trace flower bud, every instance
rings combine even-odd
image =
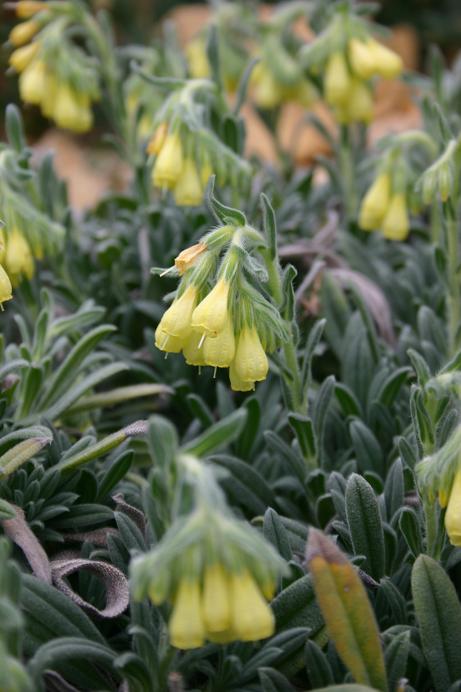
[[[34,0],[19,0],[15,6],[16,15],[18,18],[25,19],[29,18],[33,16],[39,12],[47,8],[47,2],[40,1]]]
[[[181,139],[178,132],[168,134],[157,158],[154,165],[152,177],[154,186],[163,189],[173,189],[181,173],[183,165],[183,156]]]
[[[28,21],[19,23],[11,30],[8,39],[11,44],[15,46],[21,46],[29,42],[38,31],[40,28],[40,24],[33,20]]]
[[[273,634],[275,627],[274,616],[271,609],[265,601],[254,580],[248,571],[231,575],[231,601],[233,629],[237,637],[243,641],[255,641],[269,637]]]
[[[392,240],[404,241],[407,237],[409,232],[409,220],[407,211],[406,198],[404,193],[396,193],[391,198],[390,203],[382,224],[382,230],[385,237]]]
[[[224,368],[229,367],[234,358],[235,352],[235,339],[233,322],[229,312],[223,330],[214,337],[207,337],[203,345],[204,357],[206,364],[211,366]]]
[[[239,336],[235,356],[235,372],[240,381],[247,382],[255,382],[264,380],[267,376],[269,366],[267,357],[258,334],[254,327],[244,327]]]
[[[349,41],[348,48],[348,54],[351,67],[354,74],[362,80],[366,80],[370,79],[376,70],[374,53],[370,48],[367,42],[354,38]]]
[[[225,279],[219,279],[215,286],[210,292],[199,304],[193,312],[191,321],[192,327],[209,336],[216,337],[218,333],[222,331],[225,325],[228,315],[228,302],[230,285]]]
[[[174,195],[176,203],[180,206],[196,206],[202,203],[203,197],[203,192],[199,175],[194,161],[190,158],[186,158],[183,165],[182,170],[174,188]]]
[[[363,199],[359,216],[359,226],[364,230],[374,230],[380,227],[386,213],[389,204],[391,187],[390,181],[390,177],[388,173],[381,173],[376,178]]]
[[[403,69],[403,62],[400,56],[395,52],[373,39],[369,39],[367,44],[373,56],[377,74],[385,78],[394,78],[400,75]]]
[[[0,263],[0,306],[6,301],[12,299],[12,285],[9,277],[3,266]]]
[[[174,602],[174,608],[169,623],[169,629],[171,644],[176,647],[182,649],[190,649],[202,646],[204,642],[205,634],[205,629],[202,616],[202,609],[200,587],[198,579],[183,578],[180,582],[178,590]]]
[[[461,546],[461,469],[456,472],[451,490],[447,508],[445,515],[445,527],[451,544],[457,546]]]
[[[176,268],[181,275],[184,274],[187,270],[195,265],[198,259],[208,248],[207,244],[203,242],[199,242],[181,251],[174,261]]]
[[[38,43],[35,42],[28,45],[18,48],[12,52],[9,58],[9,65],[18,73],[20,73],[33,61],[37,54],[39,47]]]
[[[342,53],[336,51],[330,57],[326,65],[324,79],[324,88],[326,101],[331,105],[335,106],[343,104],[347,102],[349,98],[350,81],[350,77],[345,59]]]

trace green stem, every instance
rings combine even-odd
[[[435,559],[436,561],[440,559],[441,548],[439,538],[439,514],[436,502],[423,497],[423,504],[425,520],[426,536],[426,554]]]
[[[291,322],[285,318],[285,323],[288,333],[288,339],[283,345],[283,351],[286,368],[291,373],[289,377],[282,373],[287,388],[290,394],[290,407],[294,412],[306,414],[307,402],[303,396],[301,376],[298,361],[293,335],[293,330]],[[278,259],[277,255],[272,258],[269,249],[262,252],[265,262],[268,274],[268,282],[269,290],[278,307],[282,306],[283,300],[283,290]]]
[[[339,165],[343,187],[343,201],[347,226],[354,220],[357,206],[357,192],[355,184],[355,175],[351,144],[351,128],[347,125],[341,125],[340,134]]]
[[[459,346],[459,341],[457,336],[461,315],[461,301],[460,284],[458,274],[459,254],[458,225],[456,215],[454,211],[454,206],[448,203],[443,203],[443,212],[446,224],[446,244],[447,260],[448,282],[447,302],[448,324],[448,339],[449,357],[453,356],[456,352]]]

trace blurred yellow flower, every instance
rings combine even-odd
[[[205,637],[205,628],[202,615],[202,610],[200,584],[197,579],[185,578],[180,581],[178,590],[174,600],[174,605],[172,614],[169,623],[169,627],[170,639],[173,646],[182,649],[189,649],[199,647],[203,645]]]
[[[445,527],[450,541],[452,545],[461,546],[461,470],[457,470],[451,490],[445,515]]]
[[[183,166],[183,153],[180,135],[177,132],[168,134],[155,162],[152,175],[153,182],[154,186],[163,189],[173,189],[181,174]]]
[[[231,576],[231,602],[233,628],[238,639],[245,641],[255,641],[269,637],[274,633],[275,625],[273,612],[264,599],[255,581],[247,570]]]
[[[389,173],[381,173],[376,178],[363,199],[359,216],[359,226],[365,230],[377,230],[381,225],[389,205],[391,190],[391,183]]]
[[[406,198],[404,193],[397,193],[392,196],[385,216],[382,225],[382,230],[385,237],[389,239],[401,241],[407,238],[409,231],[409,221],[407,209]]]

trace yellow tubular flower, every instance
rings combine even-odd
[[[15,46],[21,46],[29,42],[37,32],[40,28],[40,24],[33,20],[29,20],[18,24],[11,30],[8,39],[11,44]]]
[[[210,163],[207,158],[201,165],[199,171],[200,180],[204,189],[208,183],[209,179],[213,173],[213,170]]]
[[[247,571],[231,576],[232,592],[232,609],[233,629],[237,637],[243,641],[255,641],[266,638],[272,635],[275,627],[274,618],[272,611],[264,599],[253,578]]]
[[[170,335],[163,329],[161,323],[157,327],[155,333],[155,346],[160,350],[171,353],[180,353],[183,348],[185,342],[184,339]]]
[[[168,131],[168,125],[166,122],[162,122],[156,129],[153,135],[149,141],[146,150],[149,155],[158,155],[165,141]]]
[[[35,267],[33,258],[29,244],[20,231],[14,228],[8,236],[6,244],[5,261],[5,265],[12,281],[13,286],[17,286],[22,276],[26,276],[29,280],[33,277]]]
[[[55,74],[47,70],[45,76],[44,94],[41,103],[41,108],[42,112],[46,117],[53,118],[54,116],[55,105],[57,92],[60,85]]]
[[[335,52],[330,57],[326,65],[325,71],[324,82],[325,97],[328,103],[334,106],[346,103],[349,99],[350,77],[347,65],[343,54],[339,52]]]
[[[461,546],[461,471],[458,470],[455,476],[451,491],[445,516],[445,527],[451,544],[457,546]]]
[[[206,243],[200,242],[181,251],[175,259],[175,266],[178,271],[181,275],[187,270],[195,265],[199,256],[208,249]]]
[[[234,358],[235,352],[235,341],[233,321],[229,313],[228,314],[225,325],[222,331],[218,333],[215,337],[207,337],[203,345],[204,357],[206,364],[211,366],[224,368],[229,367]]]
[[[252,74],[253,92],[253,97],[256,104],[263,109],[270,109],[279,105],[283,99],[283,94],[279,84],[272,72],[262,61],[255,66]]]
[[[245,381],[240,378],[236,371],[235,360],[230,364],[229,371],[229,375],[231,387],[232,391],[239,391],[243,392],[252,391],[255,389],[255,381]]]
[[[0,306],[6,301],[12,299],[12,285],[9,277],[3,266],[0,263]]]
[[[19,78],[19,90],[21,98],[24,101],[33,104],[40,104],[46,92],[45,88],[46,84],[46,74],[47,72],[45,63],[41,60],[37,59],[34,60],[24,69]]]
[[[371,78],[373,74],[377,71],[377,67],[375,63],[375,55],[368,42],[367,42],[354,38],[349,41],[348,48],[348,54],[351,67],[354,74],[363,80],[367,80]]]
[[[16,16],[19,18],[26,19],[31,17],[42,10],[47,9],[47,3],[45,2],[34,0],[19,0],[15,6]]]
[[[77,132],[81,132],[83,127],[87,126],[85,109],[81,107],[77,93],[68,83],[60,83],[57,89],[53,112],[53,118],[56,122],[58,126],[67,129]]]
[[[239,336],[235,356],[235,372],[240,381],[247,382],[255,382],[264,380],[267,376],[269,366],[267,357],[255,328],[244,327]]]
[[[196,206],[202,203],[203,197],[203,192],[200,179],[195,162],[190,158],[186,158],[184,162],[182,170],[174,188],[174,195],[176,203],[180,206]]]
[[[374,39],[369,39],[367,44],[373,56],[377,74],[385,78],[394,78],[400,75],[403,70],[403,62],[400,56]]]
[[[204,580],[203,603],[203,618],[208,633],[227,633],[231,624],[230,593],[228,576],[222,565],[218,563],[207,567],[205,571]]]
[[[373,100],[371,90],[367,84],[358,79],[352,79],[350,85],[348,109],[349,122],[370,122],[373,115]]]
[[[154,186],[161,188],[173,189],[181,173],[183,165],[183,156],[181,138],[177,132],[172,134],[168,134],[156,160],[154,165],[152,177]]]
[[[407,211],[406,198],[403,193],[398,193],[392,196],[388,209],[382,224],[382,230],[385,237],[392,240],[402,241],[407,238],[409,231],[409,220]]]
[[[157,329],[164,332],[169,335],[183,340],[189,335],[192,315],[197,301],[197,287],[191,284],[184,291],[181,295],[174,300],[172,304],[163,315]]]
[[[188,365],[196,366],[200,367],[206,365],[204,355],[202,341],[202,336],[199,332],[191,331],[184,341],[182,350],[185,360]]]
[[[224,329],[228,315],[228,301],[230,285],[225,279],[220,279],[209,293],[199,304],[195,309],[192,315],[191,326],[208,336],[215,336]]]
[[[169,623],[170,640],[172,645],[181,649],[190,649],[199,647],[203,645],[205,636],[205,629],[202,617],[202,609],[200,587],[198,580],[183,579],[180,583],[176,596],[173,611]]]
[[[381,173],[376,178],[363,199],[359,216],[359,226],[365,230],[373,230],[377,229],[381,226],[389,204],[391,191],[391,185],[390,176],[386,173]]]
[[[25,46],[18,48],[12,52],[9,58],[9,64],[17,73],[21,73],[33,60],[36,56],[39,48],[39,44],[35,42]]]
[[[197,79],[208,78],[210,77],[210,66],[204,41],[200,38],[196,38],[187,45],[185,50],[189,71],[192,77]]]

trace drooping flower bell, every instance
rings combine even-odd
[[[362,202],[359,217],[359,225],[364,230],[374,230],[380,227],[384,219],[389,204],[391,189],[391,183],[389,174],[386,171],[377,176],[373,183],[367,192]]]
[[[461,468],[456,471],[449,496],[445,516],[445,527],[450,541],[452,545],[460,547],[461,545]]]
[[[229,282],[224,279],[219,279],[214,287],[195,309],[192,315],[191,326],[195,329],[211,337],[216,337],[224,328],[228,319],[228,307],[230,286]]]
[[[206,641],[225,643],[237,640],[254,642],[274,634],[275,622],[273,613],[267,601],[274,596],[274,588],[269,594],[264,585],[269,581],[275,586],[279,574],[284,570],[283,561],[261,535],[244,522],[237,521],[226,513],[225,498],[218,492],[215,499],[221,498],[219,506],[209,506],[209,497],[213,498],[215,490],[208,485],[208,494],[203,495],[206,506],[198,507],[185,521],[175,524],[167,531],[159,545],[150,553],[135,559],[130,570],[135,599],[148,595],[156,605],[169,601],[173,605],[168,625],[172,645],[184,650],[202,647]],[[178,539],[182,549],[177,551]]]
[[[11,231],[3,235],[4,244],[3,261],[6,270],[11,280],[12,285],[15,287],[20,283],[22,278],[32,279],[35,271],[35,264],[30,245],[21,231],[17,228],[13,228]]]
[[[0,265],[0,309],[3,309],[2,305],[5,302],[12,299],[12,286],[11,281],[9,277],[1,263]]]

